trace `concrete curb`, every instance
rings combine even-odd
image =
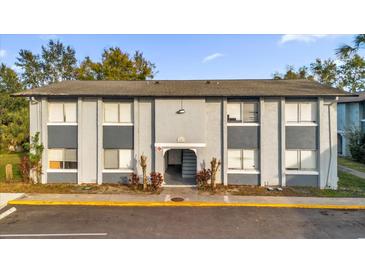
[[[250,203],[210,202],[195,202],[191,201],[177,202],[159,202],[137,201],[130,202],[126,201],[58,201],[36,200],[13,200],[8,202],[9,205],[20,205],[43,206],[94,206],[117,207],[260,207],[283,208],[293,208],[316,209],[331,209],[354,210],[365,210],[365,205],[342,205],[320,204],[294,204],[272,203]]]

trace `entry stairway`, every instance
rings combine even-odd
[[[192,150],[184,149],[182,153],[182,178],[195,178],[196,174],[196,168],[197,162],[195,153]]]

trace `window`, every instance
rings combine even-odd
[[[286,156],[285,154],[286,162],[286,169],[291,170],[316,170],[317,166],[317,160],[316,158],[317,154],[315,150],[286,150]]]
[[[104,168],[107,169],[132,169],[133,167],[133,150],[123,149],[117,150],[119,149],[105,149],[104,152]]]
[[[49,149],[48,152],[48,156],[49,168],[52,169],[77,169],[77,150],[75,149]]]
[[[227,122],[232,123],[257,123],[258,121],[258,103],[256,102],[228,102],[227,107]]]
[[[49,105],[49,122],[62,123],[67,123],[65,122],[73,123],[77,122],[77,106],[76,102],[62,103],[50,102]]]
[[[133,121],[133,110],[132,103],[130,102],[114,103],[116,102],[107,102],[109,103],[104,103],[104,122],[107,123],[132,123]]]
[[[244,123],[257,123],[258,121],[258,103],[254,102],[248,102],[243,104],[243,111]]]
[[[287,102],[285,106],[285,113],[286,123],[316,123],[317,119],[317,108],[316,110],[317,105],[316,102],[303,102],[301,103]]]
[[[241,103],[228,103],[227,106],[227,121],[230,122],[242,122],[241,115]]]
[[[258,168],[258,150],[234,149],[229,149],[228,152],[228,169],[239,170],[257,170]]]

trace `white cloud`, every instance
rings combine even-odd
[[[1,58],[5,57],[7,53],[6,50],[2,49],[0,49],[0,58]]]
[[[280,40],[279,43],[280,44],[284,44],[290,42],[303,42],[307,43],[314,42],[319,39],[327,36],[328,35],[318,34],[285,34],[287,35],[282,35]]]
[[[45,41],[52,40],[60,40],[58,36],[54,34],[45,34],[43,35],[39,35],[39,37],[40,39]]]
[[[205,63],[211,61],[220,57],[225,56],[221,53],[215,53],[210,55],[209,55],[205,57],[204,58],[202,61],[202,63]]]

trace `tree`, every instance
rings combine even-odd
[[[41,55],[35,54],[28,50],[20,50],[19,55],[15,64],[22,69],[21,77],[24,85],[28,88],[34,88],[43,86],[48,84],[65,80],[71,80],[75,79],[75,72],[77,65],[77,60],[75,54],[75,50],[68,46],[63,45],[60,41],[49,40],[48,44],[46,46],[42,46],[42,51]]]
[[[310,64],[310,67],[314,77],[314,79],[323,84],[331,86],[336,86],[338,81],[338,69],[336,64],[335,61],[334,61],[330,59],[322,61],[320,58],[317,58],[316,61]]]
[[[288,80],[292,80],[305,79],[312,80],[313,78],[313,76],[309,74],[308,69],[308,68],[304,66],[299,68],[296,72],[296,69],[293,67],[295,66],[287,66],[285,74],[280,74],[282,73],[275,72],[273,76],[273,79],[278,80],[284,80],[282,79]]]
[[[56,41],[50,40],[46,46],[42,46],[42,61],[43,72],[45,75],[45,79],[47,83],[59,82],[63,80],[70,80],[75,79],[75,71],[77,63],[77,60],[75,56],[75,50],[69,46],[64,46],[60,41]]]
[[[23,86],[15,71],[1,63],[0,68],[0,147],[7,149],[15,149],[21,147],[22,144],[28,140],[29,132],[28,106],[27,101],[23,98],[15,98],[10,96],[11,94],[22,90]]]
[[[360,49],[365,49],[365,34],[359,34],[355,36],[352,46],[348,45],[344,45],[337,49],[336,51],[336,55],[342,58],[347,58],[352,55],[357,53]]]
[[[123,52],[120,48],[116,47],[112,47],[103,51],[101,62],[93,62],[88,56],[81,62],[80,66],[76,71],[76,78],[79,80],[145,80],[149,78],[153,78],[154,74],[155,65],[144,58],[142,53],[137,50],[132,57],[127,53]]]
[[[16,72],[10,68],[8,68],[5,64],[1,64],[0,67],[0,93],[13,93],[18,91],[22,89],[23,88],[21,83]]]
[[[365,60],[359,54],[355,54],[347,57],[341,58],[342,64],[339,68],[339,82],[338,86],[349,92],[353,93],[365,91]]]

